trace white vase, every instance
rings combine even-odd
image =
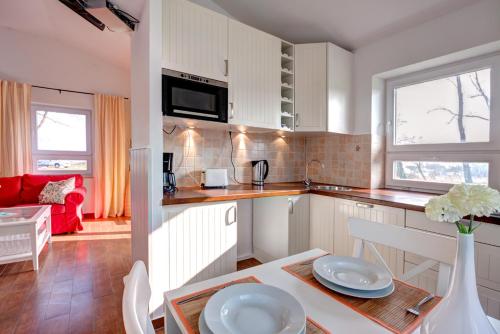
[[[450,287],[448,293],[435,309],[424,320],[421,329],[421,333],[426,334],[441,334],[445,333],[464,334],[496,334],[496,332],[486,316],[480,303],[477,291],[475,269],[474,244],[474,235],[458,233],[457,238],[457,251],[454,269]]]

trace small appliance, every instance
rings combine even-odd
[[[252,183],[253,185],[262,186],[264,185],[264,181],[268,175],[269,169],[269,165],[267,160],[257,160],[255,161],[251,161],[253,169],[252,174]]]
[[[228,180],[227,169],[222,169],[210,168],[202,172],[202,188],[226,188],[228,185]]]
[[[176,117],[187,118],[225,123],[228,123],[228,88],[227,83],[181,72],[163,69],[162,76],[162,105],[163,115]]]
[[[173,172],[173,153],[169,153],[165,152],[163,154],[163,192],[166,193],[172,193],[176,191],[176,183],[175,176]]]

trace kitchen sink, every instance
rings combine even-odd
[[[310,188],[316,190],[333,191],[351,191],[352,189],[352,188],[341,186],[322,185],[316,185],[318,186],[313,186]]]

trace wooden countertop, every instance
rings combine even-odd
[[[199,187],[181,187],[175,193],[164,195],[162,205],[170,205],[224,201],[279,196],[286,196],[310,193],[352,200],[370,204],[381,205],[423,212],[425,205],[435,194],[408,191],[398,190],[382,189],[352,188],[352,191],[334,191],[307,189],[301,182],[293,182],[289,183],[273,183],[267,184],[263,187],[254,186],[250,184],[232,185],[225,189],[203,189]],[[480,217],[475,220],[500,225],[500,217]]]
[[[210,202],[257,198],[263,197],[284,196],[304,194],[309,193],[309,191],[302,183],[273,183],[271,184],[267,184],[263,187],[254,186],[250,184],[234,185],[230,186],[226,189],[203,189],[199,187],[181,187],[175,193],[165,195],[163,199],[163,205]]]
[[[359,200],[367,203],[383,205],[413,210],[419,211],[423,211],[427,201],[435,195],[422,193],[384,189],[374,189],[354,188],[350,191],[332,191],[308,189],[301,183],[275,183],[267,184],[263,187],[258,187],[246,184],[230,186],[226,189],[202,189],[198,187],[183,187],[173,194],[165,195],[163,199],[163,205],[167,205],[208,202],[223,201],[264,197],[296,195],[310,193],[354,200]]]

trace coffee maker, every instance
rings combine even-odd
[[[175,176],[173,172],[173,153],[169,153],[165,152],[163,154],[163,190],[164,194],[167,193],[172,193],[176,191],[176,183]]]

